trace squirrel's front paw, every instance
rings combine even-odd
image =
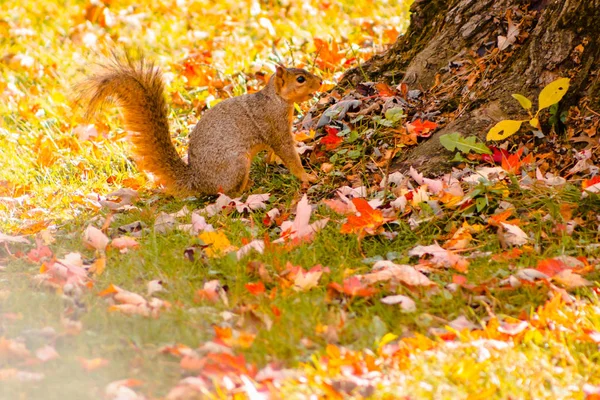
[[[313,183],[317,182],[318,179],[316,175],[314,174],[303,173],[302,177],[300,178],[302,182],[308,182]]]

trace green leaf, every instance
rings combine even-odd
[[[525,110],[528,110],[532,108],[532,102],[526,97],[522,95],[518,94],[512,94],[512,97],[516,99]]]
[[[451,162],[467,162],[469,161],[460,154],[462,153],[457,152],[456,154],[455,152],[454,158],[449,161]]]
[[[488,206],[488,201],[486,197],[478,197],[475,201],[476,207],[478,212],[480,212]]]
[[[457,132],[453,133],[440,136],[440,142],[447,150],[453,151],[456,149],[464,153],[468,153],[472,151],[478,154],[492,154],[489,148],[483,143],[478,141],[476,137],[472,136],[464,138]]]
[[[559,102],[563,97],[566,93],[569,87],[570,78],[560,78],[549,84],[540,92],[539,97],[539,108],[538,112]]]
[[[405,116],[404,113],[403,109],[400,107],[389,108],[385,113],[385,119],[390,120],[388,121],[396,122],[398,121]]]
[[[502,140],[514,134],[519,130],[521,126],[524,121],[506,120],[502,120],[489,130],[485,140]]]

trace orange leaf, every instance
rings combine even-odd
[[[386,84],[382,82],[375,84],[375,87],[381,97],[394,97],[395,95],[394,91]]]
[[[521,147],[516,153],[512,154],[507,157],[503,156],[501,165],[504,170],[510,173],[517,174],[519,173],[522,165],[525,165],[533,162],[534,160],[533,154],[531,153],[521,160],[521,156],[524,150],[524,147]]]
[[[559,273],[569,267],[562,261],[557,259],[551,258],[550,259],[542,260],[538,262],[536,270],[545,274],[551,277]]]
[[[596,184],[600,183],[600,176],[595,176],[594,178],[588,179],[583,180],[582,184],[582,188],[585,189]]]
[[[118,289],[111,283],[108,288],[98,293],[98,296],[104,297],[107,296],[117,293],[118,293]]]
[[[83,369],[89,372],[103,367],[109,364],[108,360],[102,358],[86,359],[79,357],[78,359]]]
[[[409,133],[413,133],[419,136],[426,137],[430,136],[430,132],[431,132],[439,126],[435,123],[430,121],[424,121],[421,119],[417,119],[411,123],[407,123],[407,129]]]
[[[362,236],[367,233],[370,234],[375,234],[377,229],[385,222],[381,211],[373,209],[365,199],[361,198],[354,198],[352,201],[357,210],[361,214],[358,216],[349,216],[347,221],[341,228],[341,233],[357,233]]]
[[[255,295],[259,295],[265,292],[265,287],[263,283],[264,282],[258,281],[260,282],[253,283],[249,283],[245,284],[246,289],[252,294]]]
[[[488,222],[489,225],[496,226],[500,226],[501,221],[502,222],[506,222],[508,218],[512,215],[514,209],[509,209],[505,211],[500,213],[495,214],[489,217]]]
[[[203,359],[199,359],[194,357],[184,356],[180,361],[180,367],[182,370],[189,371],[200,371],[204,367],[205,363]]]
[[[338,283],[334,282],[329,284],[328,287],[340,293],[349,295],[353,297],[369,297],[377,293],[377,290],[369,287],[362,283],[358,277],[353,276],[343,281],[343,286]]]

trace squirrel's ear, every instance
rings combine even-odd
[[[280,63],[276,68],[276,73],[277,77],[282,78],[284,76],[285,72],[285,67],[283,67]]]

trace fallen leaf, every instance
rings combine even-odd
[[[529,239],[526,233],[522,229],[515,225],[509,224],[504,222],[500,222],[501,226],[506,230],[502,234],[504,243],[509,244],[507,245],[521,246],[527,243]]]
[[[110,240],[103,232],[91,225],[90,225],[84,230],[83,238],[84,244],[88,246],[97,250],[104,251],[106,248]]]
[[[359,277],[353,276],[343,281],[342,285],[336,282],[330,283],[327,287],[339,293],[348,295],[354,297],[369,297],[377,293],[376,289],[369,287],[360,281]]]
[[[59,358],[59,355],[55,348],[51,346],[47,345],[46,345],[39,348],[35,351],[35,355],[40,361],[45,362],[46,362]]]
[[[353,198],[352,202],[357,211],[358,215],[349,215],[346,223],[342,225],[340,232],[343,233],[356,233],[360,238],[367,234],[373,235],[378,233],[380,227],[386,222],[381,211],[373,209],[369,203],[364,198]]]
[[[323,270],[307,271],[301,268],[295,276],[293,289],[298,292],[307,291],[317,286],[320,279],[323,273]]]
[[[236,250],[236,247],[232,245],[226,235],[222,232],[212,231],[214,232],[204,231],[198,236],[208,247],[205,248],[204,251],[208,257],[219,257]]]
[[[410,297],[402,295],[394,295],[392,296],[387,296],[382,298],[381,301],[382,303],[390,305],[400,304],[401,309],[405,312],[412,312],[416,311],[416,305],[414,301]]]
[[[425,255],[431,255],[432,257],[429,261],[434,264],[449,268],[453,268],[460,272],[466,272],[469,262],[463,257],[449,250],[444,249],[437,244],[426,246],[419,245],[408,251],[408,256],[417,256],[421,257]]]
[[[112,240],[111,245],[113,247],[120,250],[121,253],[124,253],[128,251],[128,249],[135,249],[139,247],[139,243],[133,238],[125,236],[121,236]]]
[[[90,372],[106,366],[109,364],[109,361],[105,359],[101,358],[87,359],[80,357],[78,357],[78,360],[81,366],[85,371]]]
[[[592,283],[570,269],[565,269],[552,277],[553,281],[563,286],[568,289],[576,288],[579,287],[592,286]]]
[[[163,283],[163,282],[164,281],[156,279],[158,280],[153,280],[147,283],[147,294],[148,296],[152,296],[153,294],[158,292],[165,291]]]
[[[252,294],[256,296],[264,293],[266,289],[263,283],[259,281],[260,282],[250,283],[246,283],[245,286],[248,291]]]
[[[423,274],[415,269],[413,266],[396,264],[388,260],[382,260],[376,262],[373,267],[373,272],[359,276],[361,280],[369,284],[373,284],[378,282],[391,280],[397,282],[403,283],[410,286],[437,286],[435,282],[432,281]]]
[[[327,223],[329,219],[327,218],[319,220],[310,224],[310,217],[312,213],[312,206],[309,204],[306,193],[298,203],[296,211],[296,216],[294,221],[284,221],[281,225],[281,237],[272,243],[279,243],[288,240],[293,240],[308,241],[312,240],[314,234],[324,227]]]

